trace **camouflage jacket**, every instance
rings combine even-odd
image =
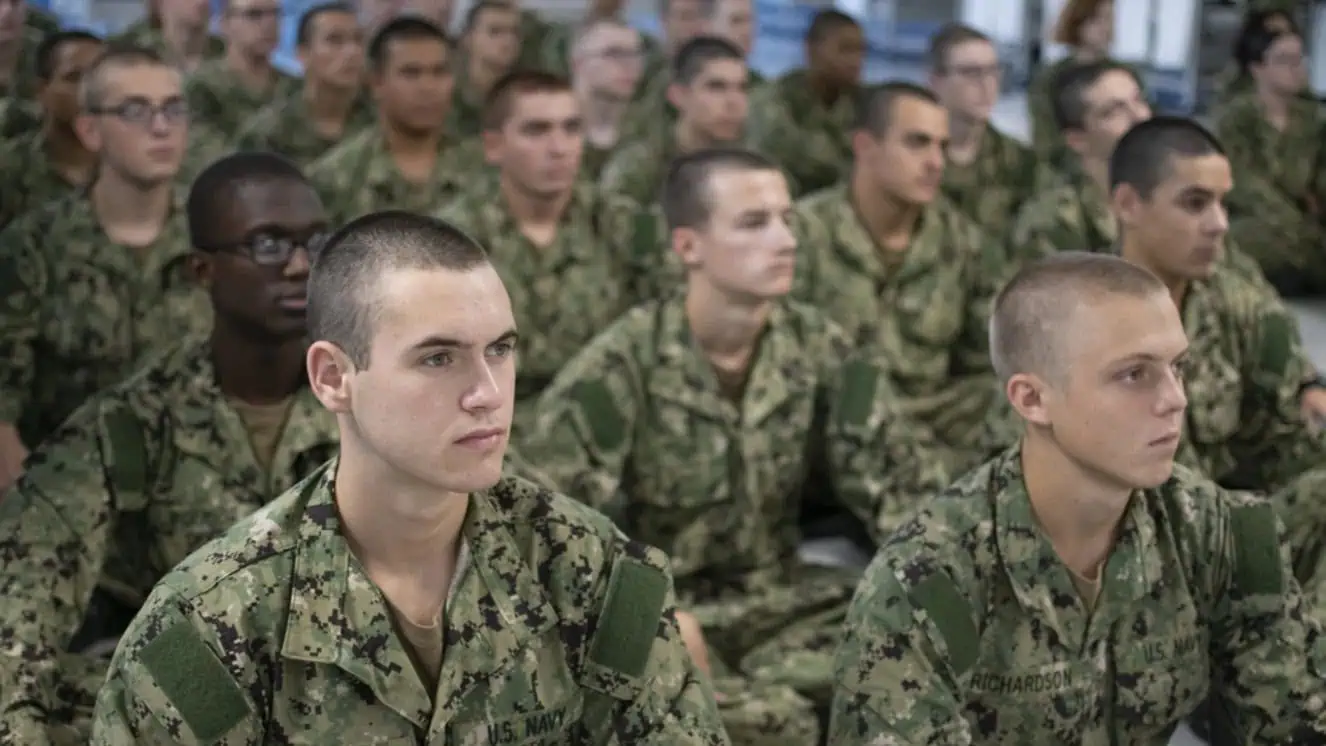
[[[272,67],[273,78],[267,90],[255,91],[245,85],[230,68],[224,59],[215,59],[204,63],[186,79],[184,92],[192,117],[207,124],[228,139],[234,138],[245,124],[266,106],[285,99],[298,89],[298,80]]]
[[[855,115],[856,93],[844,94],[830,108],[812,96],[804,69],[796,70],[758,88],[751,97],[746,131],[750,144],[776,161],[789,173],[803,194],[826,188],[838,182],[851,170],[852,154],[850,135]]]
[[[466,195],[437,214],[462,229],[486,248],[510,295],[517,325],[521,332],[518,401],[538,394],[581,348],[626,311],[649,296],[651,286],[648,254],[662,253],[658,226],[651,214],[632,201],[585,183],[576,186],[552,245],[537,247],[524,236],[501,198]]]
[[[25,214],[0,232],[0,422],[17,423],[25,444],[33,448],[91,395],[123,379],[152,353],[177,342],[185,332],[211,330],[211,303],[186,264],[190,249],[182,198],[154,244],[140,256],[137,250],[116,244],[104,233],[84,191]]]
[[[1312,467],[1326,465],[1326,437],[1313,431],[1300,411],[1299,394],[1302,384],[1314,375],[1303,349],[1296,319],[1281,301],[1235,276],[1218,272],[1209,280],[1192,283],[1182,301],[1182,318],[1191,347],[1184,379],[1188,398],[1186,442],[1180,458],[1229,488],[1275,491]]]
[[[942,189],[949,201],[985,230],[993,238],[1004,240],[1010,232],[1013,219],[1021,205],[1037,194],[1037,189],[1051,179],[1050,173],[1030,149],[987,124],[975,159],[971,163],[959,165],[950,159],[945,167]]]
[[[312,126],[302,87],[281,100],[268,105],[242,125],[235,139],[236,150],[264,150],[279,153],[306,168],[342,141],[373,125],[375,121],[374,107],[366,96],[360,96],[348,113],[340,136],[329,139]]]
[[[825,309],[856,343],[874,351],[887,367],[908,412],[934,428],[940,440],[956,448],[971,448],[983,458],[988,452],[977,423],[983,422],[998,389],[990,367],[987,342],[989,312],[994,294],[1008,271],[1002,248],[942,197],[926,208],[914,230],[911,245],[903,252],[883,253],[858,219],[846,185],[840,185],[800,200],[796,215],[801,251],[797,268],[796,297]]]
[[[81,626],[96,586],[129,609],[139,608],[157,582],[188,555],[301,480],[334,455],[338,440],[335,419],[306,388],[295,394],[270,472],[258,464],[244,423],[217,387],[208,342],[199,337],[170,350],[126,381],[92,398],[32,454],[20,483],[3,497],[0,582],[6,601],[0,608],[0,670],[19,668],[23,688],[0,687],[0,736],[10,743],[39,743],[42,716],[58,707],[61,672],[56,660]]]
[[[436,693],[426,690],[394,625],[387,601],[352,552],[336,516],[333,462],[187,559],[160,583],[121,641],[98,701],[92,744],[255,746],[277,742],[388,744],[534,743],[625,743],[662,746],[727,744],[709,685],[684,648],[673,616],[675,600],[666,557],[656,550],[627,540],[600,514],[521,480],[506,477],[492,488],[471,494],[461,537],[471,558],[452,586],[445,614],[446,648]]]
[[[882,371],[853,352],[845,333],[818,310],[792,302],[775,306],[751,364],[739,403],[725,394],[709,362],[695,346],[683,296],[635,308],[571,361],[539,400],[535,432],[523,452],[561,488],[610,513],[630,536],[661,548],[670,556],[680,595],[687,605],[764,592],[793,581],[789,558],[796,554],[800,496],[811,474],[827,474],[839,500],[868,526],[888,530],[902,514],[947,483],[941,456],[922,428],[909,426]]]
[[[1326,690],[1320,629],[1307,610],[1279,543],[1277,519],[1270,505],[1244,494],[1227,492],[1180,465],[1165,485],[1135,492],[1102,575],[1101,596],[1089,611],[1034,515],[1023,480],[1018,447],[959,480],[885,541],[857,591],[839,651],[829,742],[842,746],[921,744],[1119,744],[1165,746],[1178,723],[1212,697],[1215,742],[1254,744],[1321,743],[1326,737]]]
[[[114,42],[129,44],[146,48],[155,52],[170,62],[172,56],[166,45],[164,36],[159,26],[154,26],[145,18],[132,24],[114,37]],[[222,58],[225,53],[225,44],[222,39],[216,36],[209,35],[207,39],[204,54],[204,60],[213,60]]]
[[[65,176],[54,168],[45,150],[46,139],[41,131],[37,129],[0,145],[0,173],[6,176],[0,183],[0,229],[7,225],[20,215],[46,203],[69,195],[88,184],[73,184],[66,180]]]
[[[305,170],[321,196],[333,225],[340,225],[367,213],[390,208],[428,214],[445,207],[472,186],[473,177],[485,174],[487,169],[482,150],[476,141],[446,142],[437,157],[431,177],[426,184],[413,184],[402,175],[387,149],[382,131],[375,125],[355,134],[330,150]]]

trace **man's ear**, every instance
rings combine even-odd
[[[311,389],[325,408],[334,413],[346,413],[350,412],[351,398],[350,384],[356,370],[353,363],[342,349],[333,343],[325,341],[316,341],[310,345],[306,354],[306,367]]]

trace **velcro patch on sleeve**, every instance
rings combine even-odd
[[[250,709],[242,691],[226,668],[191,625],[184,622],[177,622],[163,632],[139,652],[137,657],[200,743],[211,743],[222,737],[249,715]]]
[[[591,642],[590,659],[597,664],[630,677],[638,677],[645,671],[660,623],[668,588],[668,580],[663,571],[633,559],[621,558],[614,564],[599,625]]]
[[[946,573],[936,573],[928,577],[915,587],[910,595],[913,603],[924,610],[938,629],[949,651],[950,663],[956,673],[961,676],[974,666],[979,656],[979,633],[973,620],[971,606],[959,593],[955,584]]]
[[[1232,512],[1232,529],[1236,555],[1234,575],[1234,585],[1241,593],[1251,595],[1280,595],[1284,589],[1284,575],[1274,511],[1270,504],[1263,503],[1235,508]]]

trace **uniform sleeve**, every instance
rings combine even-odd
[[[18,679],[0,687],[0,724],[11,729],[43,720],[70,697],[68,693],[87,686],[77,681],[63,682],[59,660],[86,619],[92,594],[102,574],[112,533],[118,524],[118,496],[108,477],[114,449],[101,425],[97,401],[86,406],[34,452],[20,481],[0,499],[0,590],[5,600],[0,606],[0,664],[15,671]]]
[[[36,362],[36,343],[38,338],[42,303],[48,292],[49,270],[37,245],[32,238],[41,213],[29,213],[0,231],[0,423],[17,424],[30,405]]]
[[[898,399],[885,372],[866,357],[852,354],[844,345],[837,353],[848,360],[829,380],[823,393],[827,410],[824,438],[835,492],[841,502],[879,538],[893,530],[904,516],[949,484],[948,455],[927,426],[900,412]]]
[[[980,377],[984,383],[993,384],[988,338],[993,301],[1005,278],[1012,276],[1010,264],[1003,246],[975,226],[970,226],[970,235],[962,238],[975,248],[969,263],[965,283],[967,293],[962,331],[958,346],[954,353],[955,374]]]
[[[944,641],[931,617],[916,607],[895,574],[895,564],[887,554],[880,554],[869,567],[849,608],[835,662],[835,683],[828,742],[837,746],[966,746],[974,742],[968,726],[962,715],[956,674],[944,650]]]
[[[1224,522],[1212,532],[1218,542],[1207,555],[1215,560],[1207,563],[1209,587],[1221,589],[1213,593],[1214,609],[1211,630],[1212,677],[1212,729],[1241,744],[1326,743],[1326,641],[1291,572],[1288,544],[1281,541],[1285,532],[1270,505],[1255,498],[1226,496],[1233,504],[1218,513]]]
[[[804,152],[806,132],[797,122],[781,95],[779,84],[771,82],[762,87],[750,97],[749,115],[747,119],[747,140],[752,148],[775,159],[784,170],[791,174],[799,185],[807,185],[804,169],[800,169],[795,155]]]
[[[1091,251],[1094,247],[1079,246],[1081,233],[1052,191],[1048,190],[1023,205],[1014,221],[1010,234],[1007,254],[1015,267],[1021,267],[1064,250]]]
[[[1244,332],[1248,335],[1248,348],[1245,352],[1250,368],[1246,373],[1244,406],[1240,437],[1245,446],[1246,457],[1240,458],[1241,471],[1252,471],[1247,476],[1250,484],[1275,490],[1309,469],[1326,464],[1326,437],[1312,429],[1303,416],[1300,404],[1300,386],[1314,375],[1304,350],[1297,322],[1279,299],[1267,296],[1248,284],[1240,284],[1234,303],[1251,306],[1256,310],[1247,315]]]
[[[676,597],[666,555],[651,547],[625,540],[619,533],[610,571],[603,572],[591,594],[599,600],[597,618],[591,621],[584,683],[590,690],[606,696],[588,702],[583,722],[589,734],[588,743],[617,743],[638,746],[722,746],[730,743],[720,719],[711,683],[696,667],[685,646],[676,621]]]
[[[635,360],[609,336],[611,329],[584,349],[563,369],[537,400],[533,431],[522,443],[522,454],[542,470],[564,493],[610,515],[619,507],[619,489],[634,446],[634,437],[643,395],[643,377]]]
[[[207,623],[167,581],[157,587],[121,639],[111,662],[107,680],[97,696],[91,746],[257,746],[265,741],[261,711],[246,692],[258,684],[251,671],[226,664],[217,630]]]
[[[621,195],[643,205],[655,203],[660,190],[662,175],[659,165],[662,157],[644,140],[638,140],[617,150],[607,161],[600,174],[600,185],[603,190]]]

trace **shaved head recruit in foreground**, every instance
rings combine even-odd
[[[1108,255],[1065,252],[1021,269],[996,299],[991,326],[992,365],[1025,428],[1021,443],[967,475],[885,540],[854,598],[838,656],[829,743],[839,746],[1095,743],[1164,746],[1179,722],[1210,702],[1212,743],[1315,744],[1326,742],[1326,679],[1323,675],[1319,626],[1310,616],[1279,540],[1283,530],[1270,504],[1244,493],[1227,491],[1174,462],[1187,402],[1181,377],[1188,343],[1175,305],[1161,280],[1127,261]]]
[[[481,246],[447,222],[391,210],[359,217],[330,238],[314,258],[308,285],[308,379],[317,398],[337,419],[341,440],[338,456],[294,488],[191,556],[160,582],[121,640],[97,704],[92,743],[251,746],[262,744],[568,744],[727,745],[712,690],[689,656],[678,628],[668,559],[656,549],[627,540],[605,517],[579,503],[502,472],[513,405],[517,335],[507,292]]]

